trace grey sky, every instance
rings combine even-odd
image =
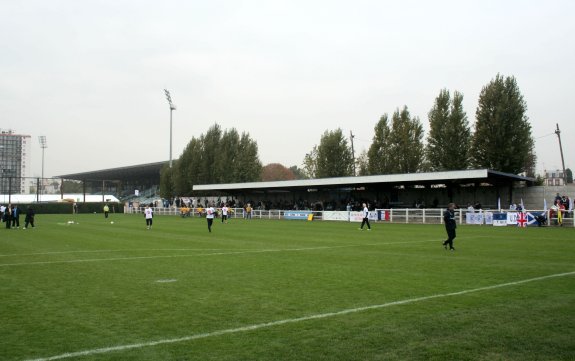
[[[46,135],[45,174],[49,176],[169,160],[169,108],[162,89],[168,88],[178,109],[174,113],[173,155],[177,159],[192,136],[199,136],[215,123],[249,133],[258,143],[261,162],[299,166],[325,130],[341,129],[356,134],[356,154],[370,146],[374,127],[380,116],[404,105],[428,127],[427,114],[441,88],[463,92],[468,120],[473,125],[479,92],[498,73],[515,76],[526,101],[536,143],[539,170],[561,168],[557,139],[552,135],[556,122],[560,124],[567,167],[573,167],[575,123],[571,109],[575,92],[575,62],[574,29],[575,2],[571,1],[270,1],[88,1],[0,0],[0,128],[33,136],[33,175],[41,174],[41,151],[36,137]]]

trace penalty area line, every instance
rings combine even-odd
[[[168,339],[139,343],[100,348],[62,354],[43,358],[29,359],[25,361],[47,361],[115,352],[167,344],[186,342],[194,340],[224,335],[250,331],[312,320],[328,318],[371,310],[380,309],[389,307],[414,303],[440,298],[456,296],[508,287],[549,279],[575,275],[575,271],[570,272],[560,273],[527,279],[471,289],[448,293],[418,297],[381,304],[341,310],[341,311],[318,314],[251,325],[235,328],[220,330],[211,332],[192,335],[178,338]]]

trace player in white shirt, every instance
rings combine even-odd
[[[229,208],[228,209],[227,204],[223,204],[225,205],[221,208],[222,214],[222,223],[227,223],[228,214]]]
[[[369,232],[371,229],[369,221],[369,211],[367,206],[366,203],[363,203],[363,218],[360,230],[364,230],[363,229],[364,224],[367,224],[368,230]]]
[[[145,208],[144,213],[146,221],[146,225],[148,230],[152,228],[153,218],[153,210],[149,205]]]
[[[209,232],[211,232],[211,229],[213,221],[215,214],[215,209],[210,205],[206,210],[206,216],[208,227]]]

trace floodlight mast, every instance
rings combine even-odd
[[[172,168],[172,113],[176,108],[172,101],[170,93],[167,89],[164,89],[165,94],[170,106],[170,140],[169,161],[169,167]]]
[[[564,158],[561,140],[561,131],[560,131],[558,123],[556,123],[556,128],[555,133],[558,137],[560,152],[562,164],[563,176],[564,185],[568,184],[567,183],[567,178],[564,160]]]
[[[42,180],[44,177],[44,152],[47,147],[47,145],[46,136],[39,136],[39,140],[40,146],[42,149],[42,174],[41,172]]]

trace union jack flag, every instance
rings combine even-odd
[[[526,227],[528,222],[527,218],[527,214],[524,212],[519,212],[517,219],[517,226],[520,227]]]

